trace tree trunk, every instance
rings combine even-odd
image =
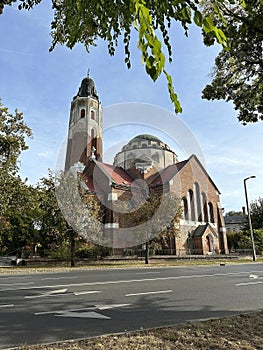
[[[149,243],[150,242],[146,241],[145,248],[145,264],[149,264]]]

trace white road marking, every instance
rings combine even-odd
[[[96,308],[100,310],[104,310],[116,308],[121,307],[129,306],[132,304],[113,304],[111,305],[95,305]]]
[[[248,274],[247,270],[246,272],[219,273],[215,274],[189,275],[178,276],[160,277],[153,278],[135,279],[128,280],[106,281],[90,282],[66,284],[51,285],[37,286],[30,287],[12,288],[8,288],[0,290],[0,291],[21,290],[31,290],[36,289],[53,288],[74,287],[85,286],[106,285],[110,284],[129,283],[135,283],[159,281],[174,280],[198,278],[223,277],[230,276],[234,276]]]
[[[26,285],[31,285],[36,283],[34,282],[23,282],[25,283],[21,282],[20,283],[18,282],[16,283],[1,283],[0,287],[1,286],[13,286],[18,285],[16,286],[23,285],[21,286]]]
[[[66,312],[65,310],[56,310],[52,311],[47,311],[37,312],[33,314],[37,316],[39,315],[56,314],[57,314],[61,313]],[[86,308],[80,308],[68,310],[67,311],[67,312],[71,312],[85,310],[93,310],[97,308],[94,307],[90,307]]]
[[[160,274],[160,272],[140,272],[135,274],[139,275],[150,274]]]
[[[172,290],[163,290],[161,291],[153,291],[147,292],[135,293],[127,294],[124,296],[128,297],[131,296],[146,295],[155,294],[170,293],[174,291]]]
[[[251,285],[262,284],[263,282],[263,281],[258,281],[256,282],[247,282],[235,284],[237,286],[242,286]]]
[[[4,305],[0,305],[0,308],[3,308],[14,307],[14,304],[2,304]]]
[[[75,279],[80,277],[78,276],[70,276],[68,277],[50,277],[40,279],[42,280],[53,280],[68,279]]]
[[[82,292],[75,292],[73,293],[75,296],[89,294],[101,293],[103,291],[84,291]]]
[[[23,279],[32,278],[32,275],[26,275],[18,276],[20,275],[5,276],[1,275],[3,276],[0,276],[0,280],[15,279]]]
[[[105,319],[110,320],[111,318],[107,316],[100,314],[96,312],[79,312],[79,313],[67,311],[60,314],[56,314],[53,316],[60,317],[67,317],[82,318]]]
[[[56,295],[56,296],[59,295],[64,295],[62,294],[66,293],[67,289],[59,289],[61,290],[56,290],[43,293],[39,294],[40,295],[25,296],[25,298],[30,299],[45,297],[53,296]]]
[[[100,310],[105,310],[115,308],[129,306],[133,304],[113,304],[109,305],[103,304],[105,305],[97,305],[86,308],[81,308],[66,310],[57,310],[49,311],[37,312],[33,314],[37,316],[42,315],[55,314],[72,313],[77,313],[78,312],[83,314],[88,311],[93,310],[99,309]],[[87,311],[85,311],[86,309]]]

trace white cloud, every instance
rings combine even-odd
[[[49,152],[45,151],[46,152],[41,152],[37,153],[37,155],[38,157],[49,158],[50,155]]]

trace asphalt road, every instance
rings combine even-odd
[[[171,325],[209,318],[228,316],[239,313],[263,310],[263,263],[258,263],[237,265],[156,268],[126,269],[89,270],[73,270],[69,272],[14,275],[0,275],[0,349],[7,349],[24,344],[46,343],[71,339],[90,337],[104,334]]]

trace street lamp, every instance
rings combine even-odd
[[[247,180],[252,178],[256,178],[256,176],[252,175],[254,176],[250,176],[244,179],[244,188],[245,192],[246,204],[248,216],[249,225],[251,238],[252,243],[253,257],[253,261],[256,261],[256,252],[255,248],[254,237],[252,225],[250,211],[248,201],[247,190],[246,186],[246,182]]]

